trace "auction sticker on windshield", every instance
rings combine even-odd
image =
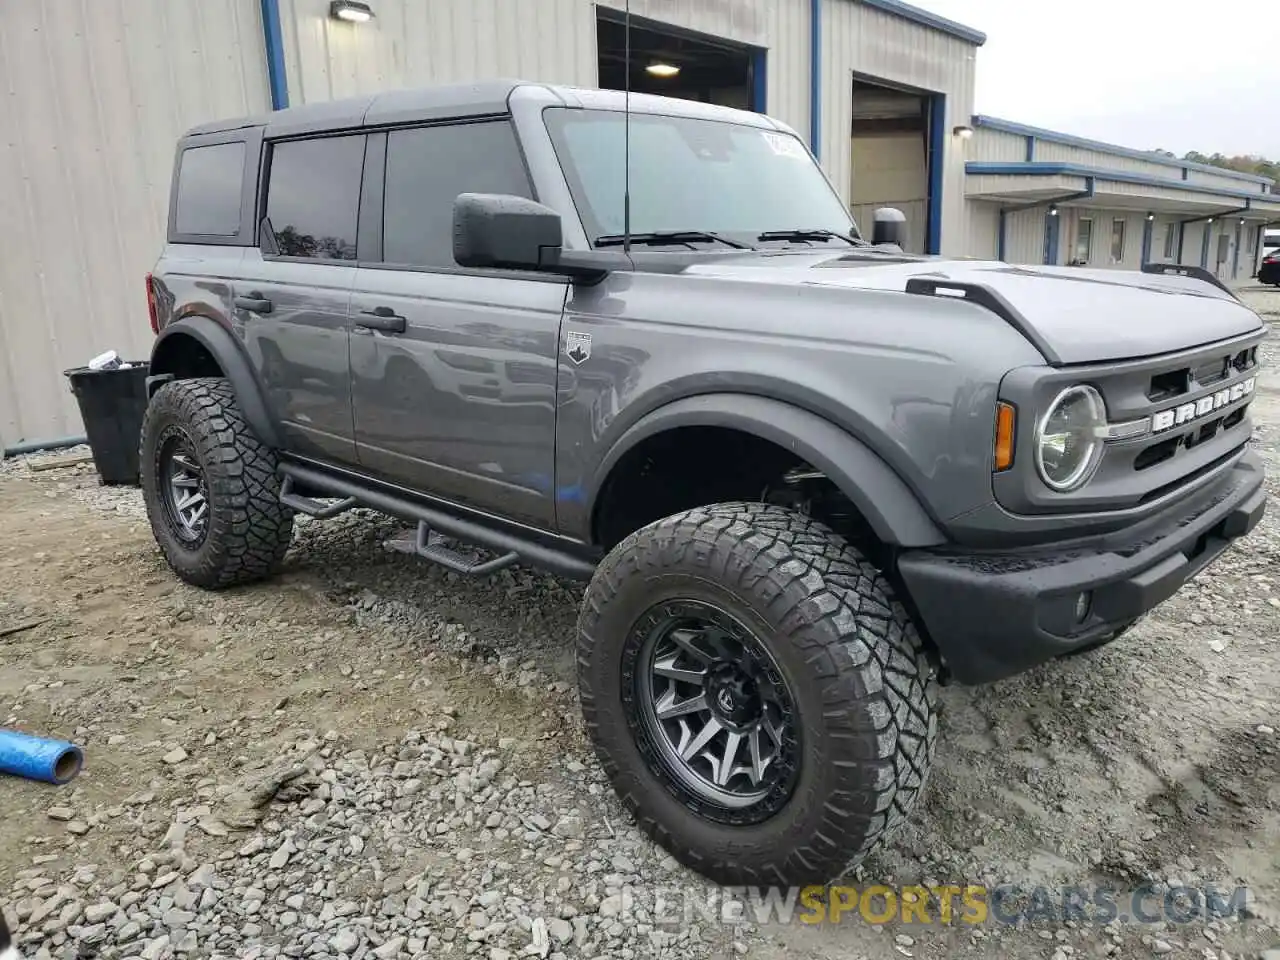
[[[761,134],[772,151],[778,155],[794,159],[807,160],[807,155],[798,140],[791,136],[770,131],[766,131]]]

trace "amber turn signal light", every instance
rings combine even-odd
[[[997,410],[993,465],[996,472],[1007,470],[1013,465],[1016,418],[1015,408],[1010,404],[1003,402],[997,402]]]

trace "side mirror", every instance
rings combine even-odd
[[[906,238],[906,218],[902,211],[896,208],[888,207],[877,208],[874,215],[872,243],[876,245],[893,245],[902,248]]]
[[[530,199],[512,195],[465,193],[456,198],[453,210],[453,254],[458,265],[471,268],[526,270],[563,275],[585,283],[595,283],[607,275],[610,270],[623,265],[616,254],[594,251],[564,251],[561,216],[551,208]]]
[[[453,215],[453,249],[455,261],[462,267],[540,270],[555,262],[563,244],[561,218],[555,211],[530,199],[509,195],[463,193],[455,201]]]

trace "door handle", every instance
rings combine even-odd
[[[376,330],[391,333],[404,333],[407,327],[406,317],[396,314],[391,307],[380,306],[372,310],[363,310],[355,322],[355,326],[371,330]]]
[[[236,296],[233,301],[235,307],[254,313],[263,314],[268,314],[272,312],[273,306],[272,301],[265,298],[257,291],[252,291],[246,296]]]

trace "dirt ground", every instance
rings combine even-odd
[[[723,899],[632,831],[583,739],[573,689],[572,638],[580,587],[518,567],[473,584],[384,547],[400,525],[363,510],[326,524],[300,521],[284,574],[267,584],[210,596],[179,583],[162,564],[134,491],[101,488],[87,465],[35,471],[39,458],[0,467],[0,631],[25,626],[0,638],[0,725],[71,739],[85,748],[84,773],[65,788],[0,778],[0,904],[33,956],[379,956],[751,957],[820,960],[868,958],[1167,956],[1197,958],[1255,957],[1280,943],[1280,332],[1272,331],[1254,409],[1257,448],[1269,464],[1270,509],[1257,531],[1111,647],[980,689],[944,689],[940,744],[929,790],[906,830],[849,883],[1071,887],[1131,890],[1148,884],[1154,910],[1170,887],[1249,888],[1243,918],[1101,924],[1040,913],[1034,922],[867,924],[854,909],[840,924],[695,921],[663,940],[655,914],[616,909],[620,889],[642,903],[655,886]],[[363,838],[341,847],[313,839],[346,820],[315,821],[342,783],[361,797],[382,797],[383,778],[432,749],[455,765],[416,801],[399,770],[394,802],[353,805]],[[163,881],[207,863],[233,877],[224,886],[249,906],[177,908]],[[283,763],[308,763],[317,783],[242,814],[243,798]],[[418,881],[424,917],[406,925],[377,907],[398,875],[396,890]],[[469,792],[480,775],[461,743],[481,761],[502,760],[491,788]],[[1280,325],[1280,294],[1248,291],[1253,305]],[[341,898],[369,920],[347,937]],[[539,900],[527,890],[545,880],[559,893]],[[266,907],[250,910],[260,874]],[[291,890],[315,901],[286,908]]]

